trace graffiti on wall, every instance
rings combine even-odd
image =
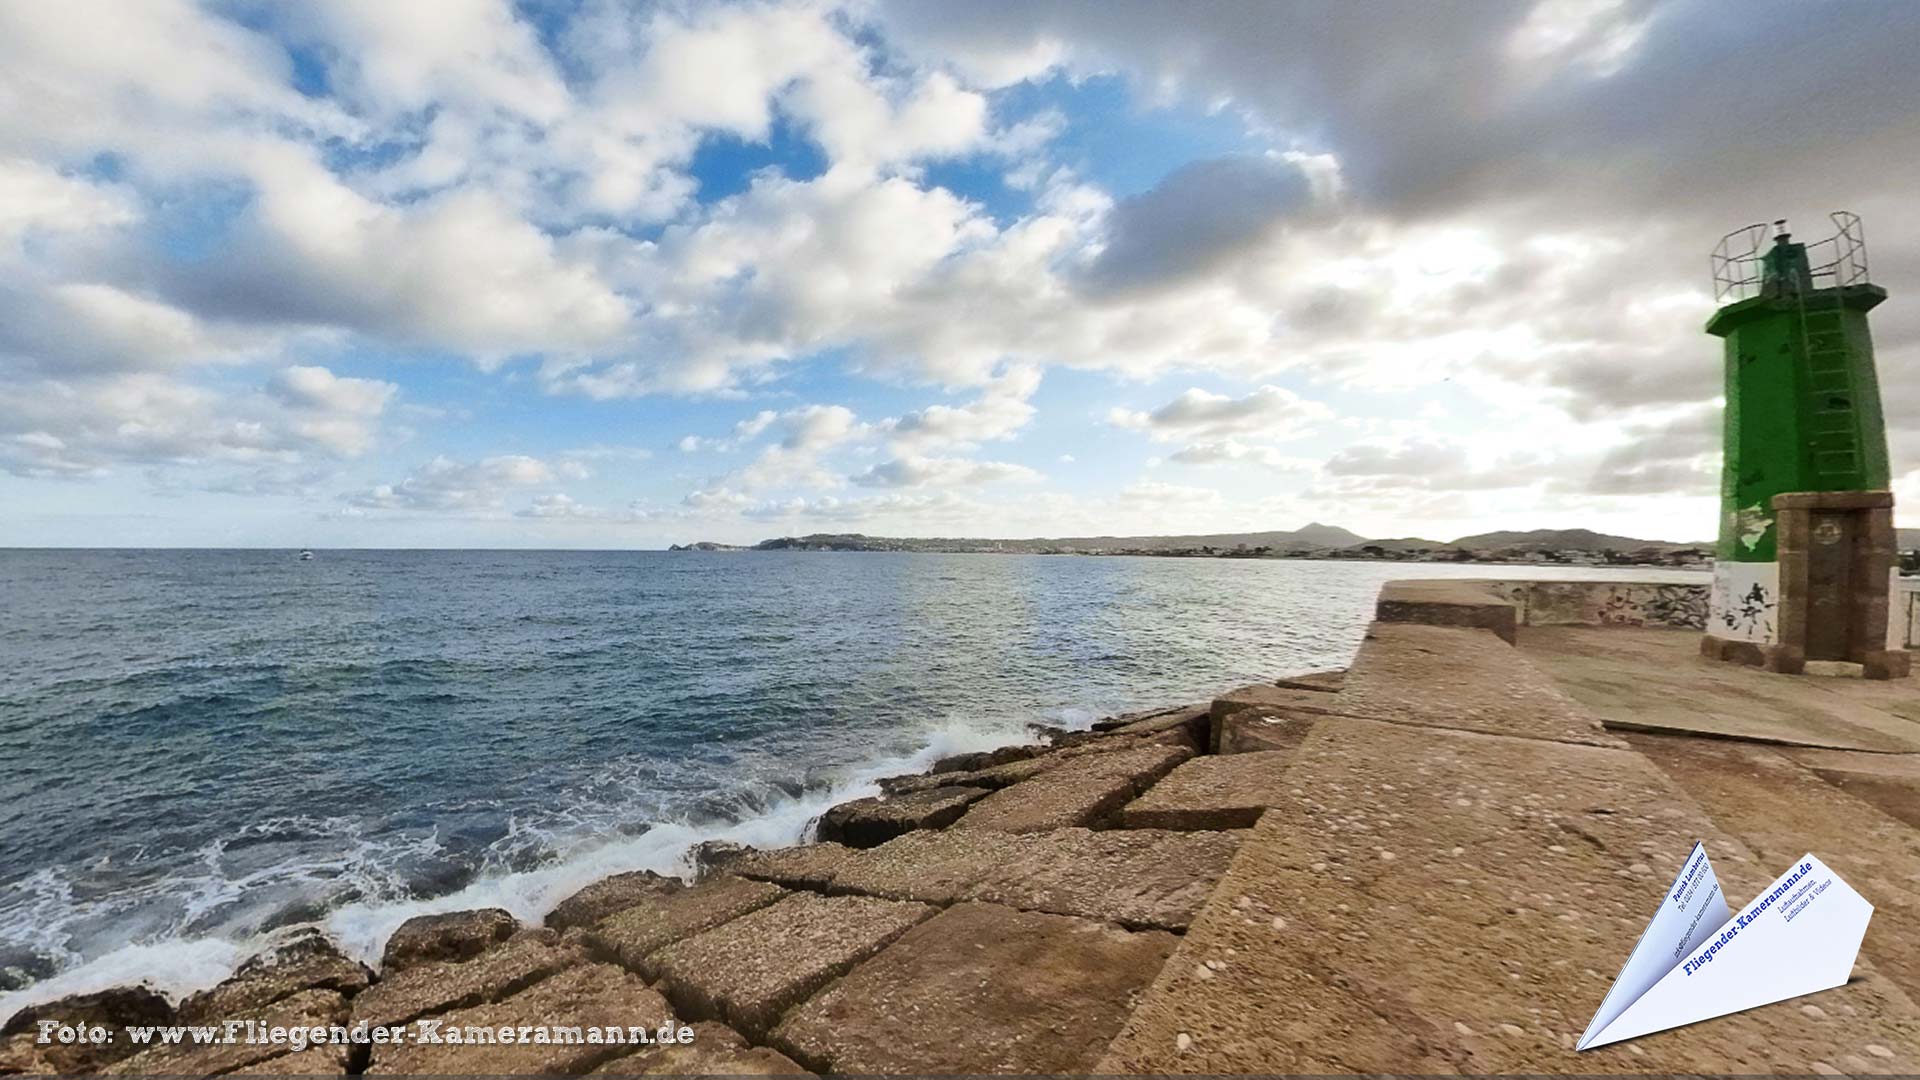
[[[1677,584],[1590,581],[1584,582],[1499,582],[1494,586],[1517,606],[1520,622],[1525,625],[1610,625],[1705,629],[1708,615],[1708,587],[1703,584]]]
[[[1718,637],[1767,644],[1777,641],[1776,617],[1778,605],[1778,564],[1722,562],[1716,565],[1707,628]]]

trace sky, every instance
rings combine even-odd
[[[1717,533],[1721,367],[1707,254],[1729,229],[1785,217],[1804,240],[1828,235],[1833,209],[1863,216],[1874,279],[1893,295],[1872,317],[1899,499],[1920,505],[1920,3],[1370,0],[1355,4],[1106,0],[694,3],[533,0],[207,0],[0,0],[0,546],[629,547],[832,532],[925,536],[1025,536],[1253,531],[1332,522],[1370,536],[1449,538],[1497,528],[1586,527],[1652,539],[1699,540]]]

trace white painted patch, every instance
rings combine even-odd
[[[1736,510],[1733,514],[1733,521],[1740,543],[1749,551],[1753,550],[1774,526],[1775,518],[1763,504],[1757,503],[1751,506]]]
[[[1892,649],[1912,647],[1920,636],[1920,592],[1908,586],[1920,583],[1911,583],[1901,578],[1897,565],[1890,570],[1889,628],[1886,647]]]
[[[1715,565],[1713,587],[1710,595],[1707,632],[1721,638],[1767,644],[1778,643],[1777,615],[1779,595],[1778,563],[1745,563],[1722,560]]]

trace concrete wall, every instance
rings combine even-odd
[[[1705,630],[1710,586],[1702,584],[1668,584],[1608,581],[1490,581],[1485,584],[1513,603],[1521,625],[1612,625],[1670,627]]]
[[[1706,584],[1686,584],[1604,581],[1515,581],[1472,579],[1425,579],[1391,583],[1381,600],[1424,598],[1426,592],[1459,594],[1455,602],[1475,596],[1497,597],[1513,604],[1517,625],[1615,625],[1668,627],[1705,630],[1710,586]],[[1920,579],[1904,577],[1892,599],[1893,647],[1920,648]],[[1389,621],[1433,621],[1423,618],[1389,618]]]

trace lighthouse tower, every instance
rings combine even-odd
[[[1703,655],[1789,673],[1860,674],[1874,679],[1906,676],[1909,658],[1892,608],[1898,586],[1887,448],[1867,313],[1887,298],[1886,290],[1870,283],[1863,232],[1857,215],[1833,213],[1834,235],[1812,243],[1795,242],[1783,221],[1741,229],[1723,238],[1712,257],[1717,300],[1723,303],[1705,329],[1724,340],[1726,401],[1720,535]]]

